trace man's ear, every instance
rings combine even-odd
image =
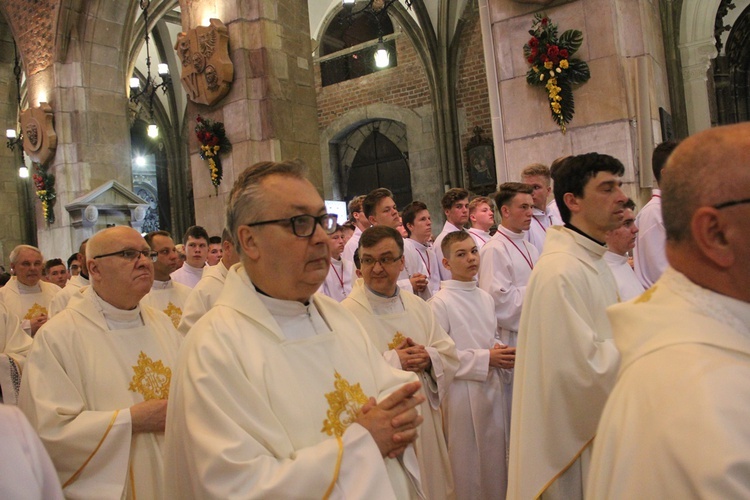
[[[260,252],[256,241],[256,237],[253,233],[253,229],[244,225],[238,228],[237,235],[239,246],[250,260],[256,260],[260,257]]]
[[[701,253],[718,267],[726,269],[730,268],[734,265],[736,257],[734,249],[727,232],[728,228],[726,222],[719,210],[709,207],[700,207],[694,214],[691,220],[691,231],[695,244]]]
[[[447,270],[450,271],[451,269],[448,259],[444,257],[442,260],[443,267]]]
[[[571,213],[577,213],[580,211],[580,207],[579,200],[573,193],[569,192],[565,193],[563,198],[564,202],[568,208]]]
[[[99,269],[99,263],[94,259],[87,261],[85,259],[81,265],[87,269],[89,276],[92,281],[94,276],[100,277],[101,273]]]
[[[355,273],[358,278],[362,278],[363,277],[362,273],[360,269],[355,269]]]
[[[368,216],[367,219],[371,226],[377,225],[376,224],[375,217],[373,216]]]

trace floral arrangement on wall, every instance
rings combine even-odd
[[[227,137],[223,123],[203,118],[199,115],[196,119],[195,133],[200,145],[200,157],[208,163],[211,181],[217,194],[223,175],[223,170],[221,162],[220,155],[231,151],[232,146]]]
[[[35,172],[33,175],[33,180],[35,187],[35,194],[40,199],[42,206],[44,220],[49,224],[55,223],[55,219],[53,207],[56,196],[55,185],[55,176],[48,171],[48,168],[35,162]]]
[[[581,30],[568,30],[558,36],[558,27],[545,14],[537,13],[534,17],[532,28],[529,32],[531,38],[523,47],[524,55],[531,66],[526,75],[528,85],[543,87],[546,91],[552,116],[564,134],[574,114],[573,86],[584,83],[590,79],[590,71],[586,62],[573,57],[582,44],[583,36]]]

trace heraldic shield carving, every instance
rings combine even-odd
[[[53,124],[53,111],[51,107],[48,103],[42,102],[38,107],[32,108],[28,108],[22,112],[20,116],[21,128],[23,135],[23,146],[25,152],[33,161],[45,166],[54,155],[57,144],[57,138]]]
[[[212,105],[216,103],[227,94],[230,89],[234,74],[233,67],[228,51],[229,40],[227,27],[218,19],[211,19],[209,27],[201,26],[182,33],[178,34],[175,49],[182,63],[181,83],[190,100],[198,104]]]

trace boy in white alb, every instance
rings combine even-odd
[[[531,223],[533,206],[532,188],[526,184],[510,182],[501,185],[495,199],[501,214],[501,223],[491,241],[483,247],[480,253],[482,265],[479,271],[479,287],[489,293],[494,301],[497,335],[502,344],[513,347],[517,344],[520,317],[529,278],[539,255],[535,247],[523,238]],[[508,422],[510,421],[513,385],[513,371],[504,371],[503,378],[506,383],[504,394]],[[509,432],[509,426],[505,429]]]
[[[633,250],[639,230],[635,222],[635,203],[629,198],[624,207],[624,213],[623,226],[607,232],[605,236],[605,242],[607,246],[607,251],[604,255],[604,259],[609,266],[615,278],[618,288],[619,299],[623,302],[630,300],[642,294],[646,290],[635,274],[628,255],[629,251]]]
[[[533,199],[533,213],[531,223],[529,228],[525,235],[526,240],[533,244],[541,255],[546,237],[547,229],[553,225],[559,225],[563,222],[558,218],[556,221],[554,216],[550,211],[548,203],[548,199],[551,192],[551,178],[550,169],[546,166],[542,164],[533,164],[525,167],[521,174],[521,182],[530,185],[532,190],[531,194]]]
[[[506,448],[506,432],[507,422],[502,400],[504,386],[499,368],[512,368],[515,360],[514,349],[499,344],[495,339],[496,324],[493,298],[478,287],[475,279],[480,263],[479,253],[473,240],[467,233],[459,231],[447,234],[442,243],[445,267],[452,272],[452,280],[442,282],[441,289],[429,302],[438,322],[455,341],[459,360],[459,368],[442,404],[444,428],[454,479],[457,499],[481,498],[504,499],[507,485]]]
[[[490,230],[494,223],[494,204],[490,198],[483,196],[479,196],[470,201],[468,209],[469,211],[469,219],[471,227],[468,231],[477,245],[477,249],[480,250],[488,242],[491,237]]]
[[[330,250],[331,256],[330,268],[326,279],[318,291],[319,292],[340,302],[350,293],[352,284],[353,264],[341,257],[345,244],[344,245],[343,229],[341,225],[337,225],[335,231],[329,235],[328,245]]]
[[[427,283],[425,288],[416,294],[426,300],[433,296],[440,288],[439,262],[435,251],[430,242],[432,235],[431,229],[432,225],[431,217],[426,205],[419,201],[414,201],[405,207],[402,214],[402,220],[408,235],[404,240],[405,263],[410,253],[421,261],[422,267],[409,272],[418,272],[426,276]]]
[[[451,279],[450,272],[442,266],[442,261],[443,257],[441,249],[441,243],[444,237],[449,233],[456,231],[463,231],[469,219],[469,195],[468,191],[462,188],[451,188],[442,196],[441,203],[446,220],[441,232],[435,240],[433,247],[439,260],[441,280],[445,281]]]

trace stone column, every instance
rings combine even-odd
[[[229,94],[212,107],[189,103],[187,109],[196,218],[196,223],[205,227],[210,234],[220,234],[223,227],[226,199],[236,177],[247,167],[259,161],[279,161],[300,158],[309,166],[312,181],[322,191],[322,178],[317,119],[317,108],[313,77],[307,0],[249,0],[238,2],[207,1],[197,2],[180,0],[183,31],[203,24],[211,16],[219,19],[228,27],[230,57],[234,66],[234,81]],[[217,195],[211,183],[207,165],[199,156],[199,145],[193,132],[197,114],[224,123],[228,137],[233,146],[232,153],[221,156],[224,172],[223,179]]]

